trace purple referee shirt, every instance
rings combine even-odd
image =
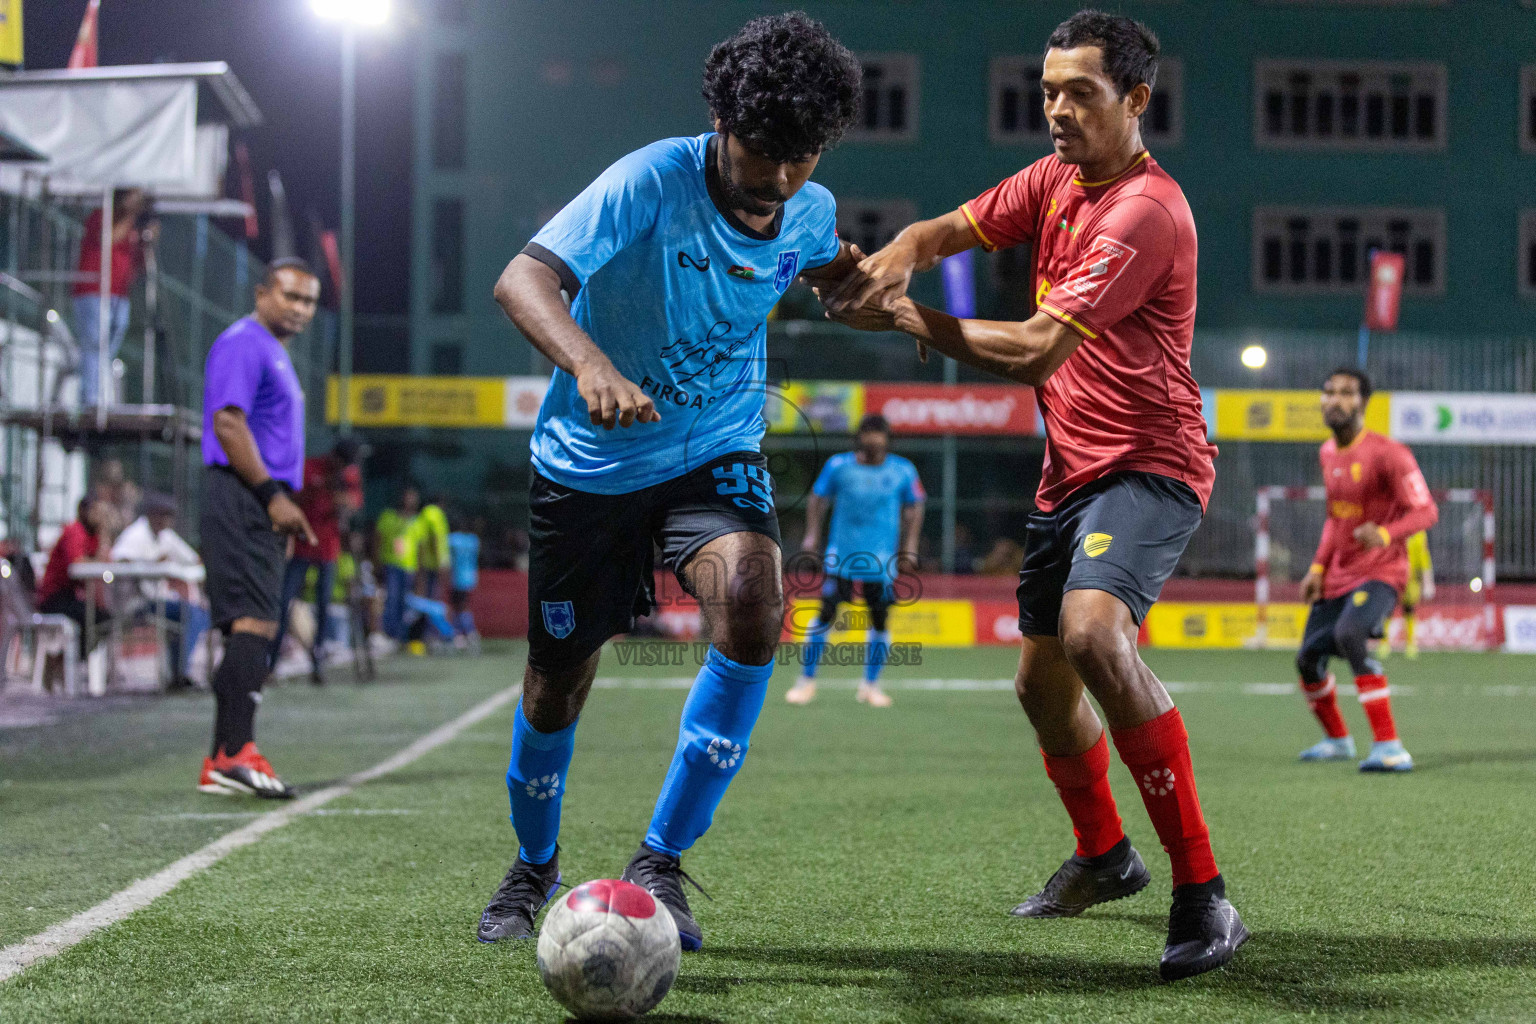
[[[205,368],[202,452],[204,465],[230,465],[214,431],[213,418],[218,410],[230,407],[242,409],[262,459],[272,476],[299,491],[303,483],[305,407],[303,390],[284,346],[253,317],[242,318],[220,334],[210,349]]]

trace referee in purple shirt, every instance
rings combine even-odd
[[[320,291],[320,281],[303,260],[287,258],[274,261],[255,291],[255,312],[228,327],[212,344],[205,367],[202,454],[207,469],[201,535],[212,621],[225,635],[224,656],[212,682],[216,708],[212,754],[204,760],[198,788],[202,792],[288,799],[296,792],[280,780],[254,743],[254,717],[269,670],[269,652],[281,612],[281,581],[291,537],[303,536],[315,544],[314,533],[292,495],[301,487],[305,444],[305,399],[285,346],[313,320]]]

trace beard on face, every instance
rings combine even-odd
[[[719,167],[723,194],[730,208],[742,210],[754,216],[767,216],[773,214],[786,198],[775,188],[749,189],[741,185],[735,178],[729,152],[723,152]]]

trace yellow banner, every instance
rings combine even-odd
[[[1320,393],[1315,390],[1262,390],[1218,389],[1216,395],[1215,440],[1295,441],[1323,441],[1331,435],[1321,416]],[[1366,409],[1365,426],[1384,435],[1390,432],[1390,394],[1375,394]]]
[[[506,404],[507,384],[505,378],[453,377],[422,377],[399,375],[353,375],[350,382],[348,400],[351,423],[363,427],[418,426],[465,428],[476,427],[504,427],[507,415]],[[334,375],[327,381],[326,418],[329,424],[339,420],[339,381]]]
[[[1257,605],[1250,603],[1186,603],[1158,602],[1149,611],[1146,622],[1148,644],[1154,647],[1227,649],[1251,646],[1257,637]],[[1267,607],[1267,648],[1292,649],[1300,644],[1309,607],[1303,604],[1272,604]]]
[[[0,0],[0,64],[18,65],[24,64],[24,53],[22,0]]]
[[[781,390],[770,387],[765,403],[764,415],[771,433],[797,433],[818,432],[851,433],[864,413],[864,387],[859,382],[797,381],[786,384]]]
[[[974,604],[965,600],[920,600],[907,605],[894,605],[890,610],[887,625],[894,643],[919,643],[935,646],[972,646],[975,639]],[[842,606],[836,628],[828,635],[828,641],[835,644],[864,643],[870,625],[867,607],[863,602]],[[791,621],[792,630],[797,639],[804,639],[804,633],[816,619],[820,605],[817,599],[805,599],[794,602]]]

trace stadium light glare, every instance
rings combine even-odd
[[[1481,592],[1483,588],[1483,582],[1481,577],[1475,577],[1470,581],[1469,586],[1472,592],[1477,593]]]
[[[324,19],[348,22],[363,25],[382,25],[389,19],[391,6],[390,0],[311,0],[311,5],[315,14]]]
[[[1243,365],[1248,368],[1254,370],[1262,369],[1267,364],[1267,351],[1263,346],[1255,344],[1243,348],[1240,359]]]
[[[58,323],[60,319],[58,312],[54,309],[49,309],[46,314],[46,318],[49,323]]]

